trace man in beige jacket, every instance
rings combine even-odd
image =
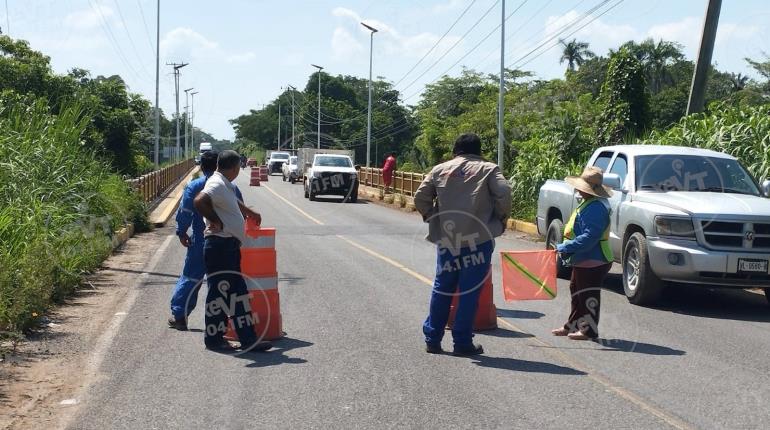
[[[490,266],[494,244],[494,238],[502,234],[511,210],[511,187],[496,164],[485,161],[481,156],[481,142],[477,135],[469,133],[460,136],[455,142],[453,152],[455,158],[434,167],[415,193],[415,206],[429,226],[427,240],[437,245],[437,266],[430,304],[429,314],[423,325],[427,353],[443,353],[441,342],[448,319],[450,306],[453,296],[458,295],[458,306],[452,331],[454,345],[453,354],[462,356],[482,354],[484,348],[472,342],[472,330],[480,291],[487,277],[491,276]]]

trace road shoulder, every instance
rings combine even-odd
[[[158,249],[169,236],[160,230],[135,236],[103,263],[102,269],[87,278],[84,288],[77,292],[62,305],[55,308],[44,320],[44,324],[38,331],[18,345],[14,352],[6,354],[0,364],[0,428],[59,428],[76,410],[83,390],[89,386],[94,376],[94,352],[104,340],[104,335],[126,307],[131,297],[131,291],[136,289],[139,276],[149,265],[146,249]]]

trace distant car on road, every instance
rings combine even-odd
[[[269,158],[267,163],[268,167],[269,174],[278,173],[282,173],[282,166],[289,161],[290,155],[288,152],[282,152],[274,151],[269,154]]]
[[[289,161],[283,164],[282,169],[282,178],[284,182],[289,180],[293,185],[298,179],[299,170],[298,167],[298,156],[290,156]]]
[[[610,242],[616,261],[622,265],[624,292],[631,303],[642,305],[655,304],[667,281],[739,288],[762,288],[770,302],[770,198],[770,181],[764,180],[761,186],[733,156],[718,152],[692,148],[646,145],[623,145],[598,148],[587,164],[605,170],[604,183],[615,190],[609,201],[611,208]],[[561,180],[548,180],[540,189],[537,213],[537,231],[546,237],[546,248],[553,249],[562,239],[564,223],[578,204],[573,188]],[[567,276],[570,268],[559,266],[560,276]]]
[[[336,195],[344,197],[343,201],[357,202],[359,183],[356,169],[350,157],[346,155],[330,154],[315,154],[312,164],[306,172],[306,179],[304,182],[304,195],[312,201],[319,195]]]

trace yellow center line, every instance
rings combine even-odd
[[[693,428],[682,420],[653,405],[643,398],[615,384],[595,371],[577,362],[555,346],[538,338],[504,319],[498,316],[496,321],[505,327],[518,332],[532,335],[531,339],[541,345],[549,348],[546,352],[551,354],[563,363],[578,371],[585,373],[587,377],[624,399],[650,414],[665,422],[674,428],[682,430],[688,430]],[[372,256],[385,262],[392,266],[397,268],[429,286],[433,286],[433,280],[384,255],[383,255],[342,235],[335,235],[340,239]],[[323,223],[310,215],[267,186],[264,186],[268,191],[309,219],[319,225],[324,225]]]
[[[268,191],[288,205],[293,208],[306,217],[315,223],[319,225],[324,225],[324,223],[313,217],[309,214],[273,190],[268,186],[264,184],[264,188],[268,190]]]

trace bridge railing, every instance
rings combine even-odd
[[[141,196],[145,203],[150,203],[159,197],[174,184],[191,170],[195,166],[194,159],[188,159],[127,181]]]
[[[413,196],[419,186],[422,182],[426,175],[424,174],[411,172],[395,171],[393,175],[393,180],[392,187],[394,192],[400,194],[408,196]],[[359,180],[360,184],[376,188],[384,189],[384,182],[382,169],[378,168],[372,168],[362,167],[359,172]]]

